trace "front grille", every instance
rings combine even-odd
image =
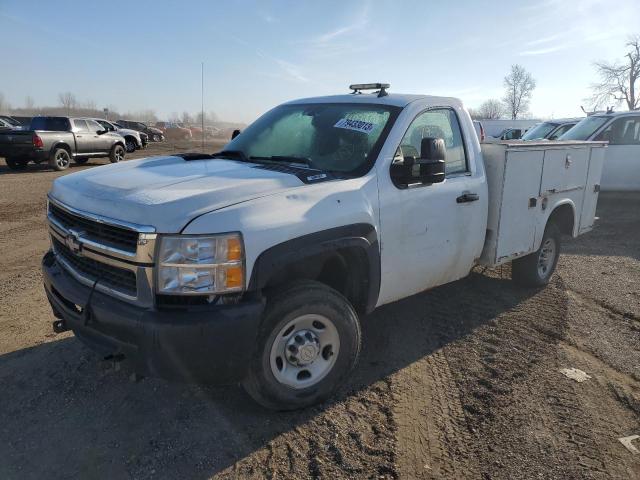
[[[59,223],[67,229],[71,229],[84,232],[83,236],[94,241],[118,248],[132,253],[136,252],[138,237],[138,233],[134,231],[124,228],[101,223],[94,220],[77,215],[61,208],[50,202],[49,207],[49,214]]]
[[[54,237],[52,237],[55,252],[71,267],[85,277],[92,281],[100,279],[100,283],[132,296],[136,296],[137,292],[136,276],[133,271],[116,267],[99,262],[93,259],[74,254],[69,248]]]

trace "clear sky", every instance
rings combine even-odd
[[[93,100],[99,108],[113,104],[120,112],[153,109],[162,117],[178,111],[200,111],[200,63],[205,62],[205,111],[213,110],[224,120],[248,122],[277,103],[294,98],[347,92],[350,82],[389,82],[395,92],[458,96],[470,107],[478,106],[484,99],[502,96],[502,80],[512,63],[521,63],[538,80],[530,110],[537,117],[577,116],[594,79],[593,61],[619,58],[624,52],[625,36],[640,33],[640,0],[437,1],[198,1],[58,1],[0,0],[0,29],[3,47],[0,56],[0,91],[13,106],[23,106],[27,94],[33,97],[37,105],[56,105],[58,92],[72,91],[80,101]]]

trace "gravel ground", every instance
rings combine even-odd
[[[3,253],[0,276],[0,478],[420,478],[539,479],[640,478],[640,456],[625,449],[618,438],[640,433],[640,194],[602,194],[598,210],[599,222],[593,232],[566,244],[556,277],[546,289],[522,290],[511,284],[509,268],[486,271],[478,269],[465,279],[381,308],[364,320],[364,353],[352,381],[334,401],[301,412],[273,413],[256,406],[240,389],[187,386],[149,378],[134,383],[127,362],[116,364],[99,359],[69,334],[54,335],[50,329],[53,318],[42,289],[39,262],[48,245],[44,219],[45,195],[57,173],[40,166],[17,173],[0,166],[0,249]],[[195,144],[153,144],[144,155],[199,149]],[[575,367],[586,372],[591,378],[580,384],[560,374],[559,369]],[[69,172],[105,163],[99,159]],[[208,144],[207,152],[221,147]]]

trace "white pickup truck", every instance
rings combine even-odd
[[[183,154],[143,159],[87,170],[56,179],[49,195],[48,214],[52,248],[43,259],[44,285],[55,315],[54,331],[72,330],[78,338],[100,353],[128,357],[137,373],[193,382],[240,383],[260,404],[277,409],[301,408],[327,398],[345,381],[358,359],[361,342],[360,325],[374,308],[461,278],[477,264],[492,266],[512,261],[512,279],[526,286],[544,286],[553,274],[560,250],[561,234],[575,237],[593,226],[605,144],[596,142],[510,142],[480,146],[467,111],[458,99],[428,96],[389,94],[385,84],[352,85],[355,93],[293,101],[271,109],[216,154]]]

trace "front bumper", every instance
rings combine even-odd
[[[137,307],[87,287],[76,280],[57,263],[54,252],[49,251],[42,260],[42,267],[45,290],[55,316],[64,321],[66,327],[72,330],[76,336],[92,349],[104,355],[122,355],[129,360],[137,373],[191,383],[228,384],[238,382],[244,377],[255,348],[257,332],[265,302],[254,300],[232,305],[219,305],[166,310]]]

